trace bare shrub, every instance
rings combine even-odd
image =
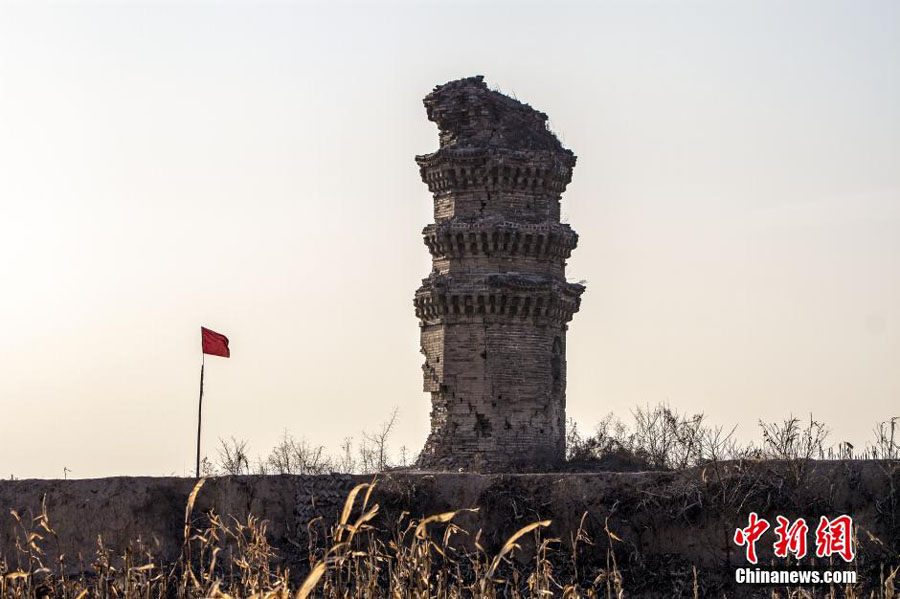
[[[376,432],[363,432],[359,443],[355,445],[353,437],[345,438],[337,455],[329,455],[324,445],[315,445],[302,438],[296,438],[286,430],[278,444],[265,456],[257,457],[252,466],[247,441],[233,437],[219,440],[218,457],[216,463],[205,457],[201,463],[201,471],[205,476],[255,474],[259,475],[278,474],[325,474],[334,472],[373,474],[392,468],[396,462],[391,457],[389,444],[399,413],[396,407]],[[399,465],[404,466],[410,461],[405,446],[400,449]]]
[[[381,472],[390,467],[388,445],[388,441],[396,422],[399,410],[395,407],[388,418],[376,433],[363,432],[362,440],[359,446],[359,465],[361,473],[366,474]]]
[[[633,420],[630,426],[609,413],[600,422],[591,436],[582,435],[576,423],[570,419],[567,423],[566,458],[571,467],[603,468],[613,470],[646,468],[651,469],[674,470],[703,465],[716,465],[724,461],[772,459],[790,461],[798,483],[813,460],[830,459],[848,460],[861,459],[900,460],[900,416],[876,424],[874,438],[862,451],[846,440],[833,445],[828,444],[830,429],[810,415],[808,422],[792,416],[780,422],[758,422],[762,435],[761,445],[738,442],[735,437],[736,426],[730,429],[708,424],[703,414],[685,415],[665,403],[652,407],[639,407],[631,412]]]
[[[225,474],[234,475],[250,474],[250,465],[247,453],[247,441],[243,440],[239,440],[232,437],[228,440],[219,438],[220,446],[217,451],[219,456],[218,463],[219,467]]]
[[[213,476],[218,475],[219,471],[216,464],[211,460],[208,457],[204,456],[200,463],[200,472],[202,476]]]
[[[285,430],[281,442],[273,448],[266,461],[270,474],[326,474],[332,470],[332,463],[326,452],[325,447],[312,445],[304,439],[296,439]]]
[[[567,428],[567,459],[570,463],[587,465],[592,464],[614,470],[647,469],[651,467],[645,454],[635,446],[633,433],[629,431],[628,427],[610,412],[596,425],[593,435],[585,437],[581,435],[575,422],[570,419]]]
[[[867,455],[873,459],[900,459],[900,438],[897,434],[898,423],[900,417],[893,417],[888,421],[878,422],[874,430],[875,440],[867,449]]]
[[[811,414],[809,423],[804,426],[798,418],[792,416],[780,423],[766,423],[760,419],[759,424],[762,431],[764,444],[763,449],[764,456],[771,459],[794,460],[802,460],[806,461],[816,458],[823,458],[825,454],[825,444],[830,432],[824,424],[814,420]]]
[[[727,433],[720,427],[705,426],[703,414],[684,415],[664,403],[653,407],[640,407],[632,412],[633,424],[628,426],[611,414],[606,415],[597,426],[592,436],[582,437],[575,423],[570,422],[567,435],[567,459],[571,462],[585,462],[596,461],[637,465],[650,469],[680,469],[711,461],[724,459],[732,453],[737,452],[737,445],[733,438],[734,429]]]
[[[353,441],[352,437],[346,437],[341,446],[341,451],[335,460],[336,472],[351,473],[356,472],[357,468],[357,461],[354,456],[353,445]]]
[[[702,462],[701,443],[704,434],[703,413],[690,416],[683,415],[667,405],[661,404],[654,407],[637,408],[633,413],[635,423],[634,440],[635,447],[645,454],[653,467],[661,469],[680,469]]]
[[[733,437],[738,425],[734,425],[726,434],[724,426],[715,426],[703,427],[700,439],[700,463],[717,463],[725,460],[736,459],[743,459],[755,457],[755,449],[751,446],[743,446]]]

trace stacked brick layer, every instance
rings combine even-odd
[[[546,128],[546,115],[487,88],[480,76],[439,85],[425,100],[429,119],[439,124],[441,148],[436,152],[417,158],[422,178],[434,196],[434,222],[422,231],[433,262],[432,272],[417,292],[413,303],[420,321],[425,391],[432,397],[432,430],[419,460],[424,468],[488,470],[549,468],[563,459],[565,447],[565,334],[568,322],[579,307],[583,286],[565,281],[565,262],[577,244],[577,233],[559,221],[561,195],[570,180],[576,157]]]

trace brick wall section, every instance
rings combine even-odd
[[[424,390],[432,395],[431,432],[418,462],[422,468],[485,471],[550,469],[563,459],[565,450],[565,335],[568,322],[579,308],[584,286],[565,281],[565,263],[577,243],[577,234],[560,220],[560,198],[571,178],[576,158],[546,127],[547,116],[522,103],[488,89],[480,76],[439,85],[424,101],[429,118],[439,126],[440,148],[434,153],[416,157],[422,178],[434,196],[434,223],[424,227],[423,236],[433,261],[432,272],[416,293],[414,304],[420,321]]]

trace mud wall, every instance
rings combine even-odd
[[[534,474],[393,473],[380,476],[373,498],[381,507],[377,526],[387,532],[403,510],[414,518],[465,507],[480,507],[479,513],[463,515],[458,523],[470,531],[483,530],[482,542],[488,552],[494,551],[517,529],[535,520],[552,519],[551,534],[561,539],[561,555],[586,512],[585,529],[595,545],[583,545],[579,559],[586,578],[606,566],[607,549],[612,546],[632,597],[664,587],[672,598],[690,590],[693,567],[698,569],[703,586],[714,596],[731,589],[734,567],[747,565],[741,550],[732,543],[735,527],[746,526],[749,511],[774,521],[776,515],[805,518],[813,530],[820,516],[852,515],[857,528],[858,555],[853,567],[859,569],[861,580],[877,580],[879,569],[898,562],[900,543],[900,462],[872,462],[764,463],[729,463],[677,473],[666,472]],[[22,532],[9,510],[14,510],[24,519],[39,512],[44,499],[52,527],[60,540],[44,539],[45,560],[51,561],[62,551],[71,564],[80,553],[89,564],[96,549],[98,534],[107,548],[120,552],[137,537],[154,547],[155,554],[167,559],[178,558],[182,545],[185,502],[194,483],[191,479],[134,477],[68,481],[30,480],[0,482],[0,551],[13,566],[17,560],[16,535]],[[251,513],[268,521],[268,537],[284,560],[302,564],[307,523],[318,515],[333,523],[351,487],[371,477],[336,475],[328,476],[246,476],[209,479],[197,497],[195,514],[200,521],[209,510],[243,520]],[[759,546],[761,565],[772,565],[771,539]],[[802,567],[826,567],[811,558]],[[620,540],[612,540],[604,531],[606,526]]]

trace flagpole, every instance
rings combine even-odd
[[[198,419],[197,441],[196,464],[196,475],[198,479],[200,476],[200,451],[201,435],[202,413],[203,383],[204,379],[205,353],[202,353],[201,371],[200,378],[200,391],[199,396]]]

